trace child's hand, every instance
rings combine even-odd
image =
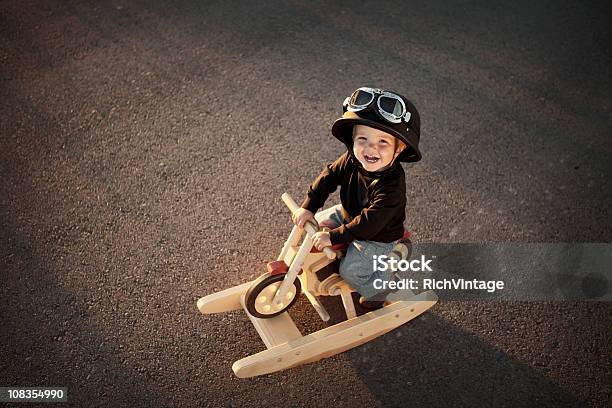
[[[294,224],[301,228],[303,228],[306,222],[310,220],[311,221],[316,225],[318,225],[317,224],[314,218],[314,214],[310,211],[306,209],[302,208],[297,209],[292,216],[292,220]]]
[[[329,232],[325,232],[322,231],[315,233],[313,237],[313,243],[316,248],[320,251],[322,251],[324,247],[331,247],[332,245],[330,240],[330,236]]]

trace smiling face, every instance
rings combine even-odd
[[[355,125],[353,128],[353,151],[354,155],[361,164],[365,170],[372,172],[377,171],[389,165],[405,147],[403,143],[390,134],[386,132],[367,126],[361,125]]]

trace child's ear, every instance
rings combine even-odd
[[[407,146],[404,142],[396,138],[397,142],[395,153],[396,156],[400,154]]]

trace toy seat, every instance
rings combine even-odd
[[[334,245],[330,248],[335,251],[340,251],[344,252],[348,246],[349,245],[345,243],[341,243],[339,244]],[[320,253],[321,251],[317,249],[317,248],[313,246],[310,251],[312,253]]]
[[[332,246],[332,250],[345,252],[347,247],[348,247],[348,244],[344,243],[340,243]],[[411,233],[407,230],[404,230],[404,233],[402,237],[399,241],[398,243],[403,243],[410,242]],[[313,253],[320,253],[321,251],[317,249],[317,248],[313,246],[310,252]]]

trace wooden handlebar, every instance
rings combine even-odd
[[[297,210],[300,208],[291,197],[288,193],[283,193],[281,197],[283,201],[287,206],[290,210],[292,214]]]
[[[290,210],[292,214],[300,208],[291,197],[288,193],[283,193],[281,197],[283,201],[287,206]],[[314,235],[319,229],[316,224],[308,220],[303,227],[310,236]],[[328,247],[324,247],[323,251],[329,259],[335,259],[336,255],[335,251]]]

